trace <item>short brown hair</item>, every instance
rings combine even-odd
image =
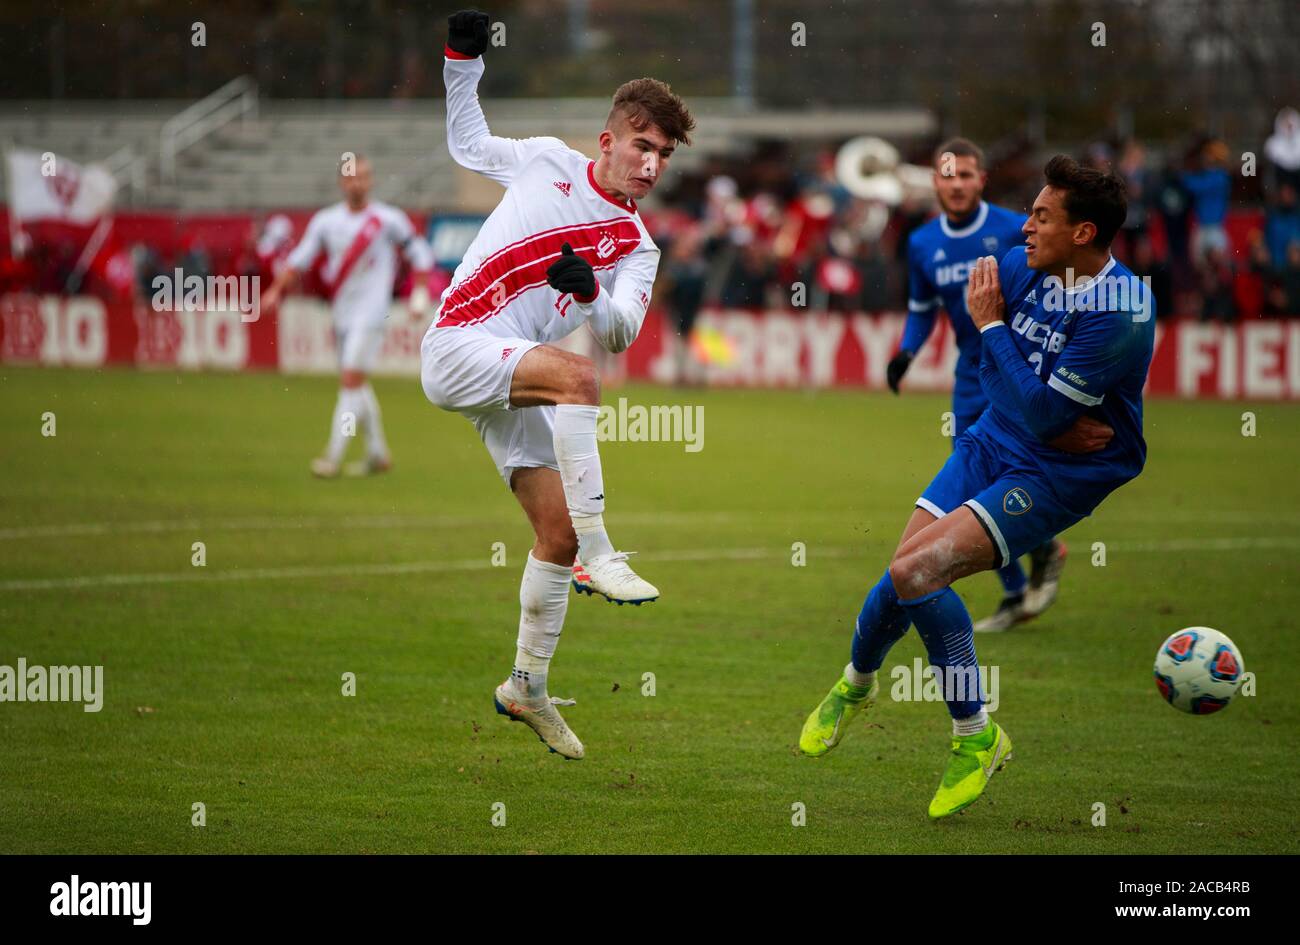
[[[606,122],[606,128],[611,128],[616,116],[623,116],[636,131],[643,131],[650,125],[656,126],[669,138],[686,145],[690,144],[690,133],[695,127],[695,120],[681,98],[673,92],[668,84],[652,78],[640,78],[624,83],[614,94],[612,107]]]
[[[1107,173],[1082,165],[1067,155],[1058,154],[1047,163],[1044,172],[1047,186],[1064,192],[1063,206],[1071,222],[1091,222],[1097,230],[1091,244],[1098,249],[1108,248],[1127,216],[1127,201],[1126,188],[1122,179],[1111,173]]]
[[[967,156],[975,158],[976,164],[980,170],[984,170],[984,152],[972,141],[963,137],[954,137],[943,142],[935,151],[933,157],[933,164],[938,165],[945,154],[950,153],[957,157]]]

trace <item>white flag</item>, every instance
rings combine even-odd
[[[117,183],[111,172],[99,164],[81,165],[48,152],[17,149],[7,152],[8,197],[11,216],[18,221],[49,220],[80,224],[94,223],[111,208]]]

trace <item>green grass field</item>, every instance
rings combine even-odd
[[[1148,404],[1148,471],[1065,536],[1073,549],[1060,602],[1041,621],[978,641],[980,663],[1000,667],[1000,721],[1015,738],[1017,756],[972,809],[937,825],[924,815],[944,762],[950,723],[942,703],[881,702],[830,757],[805,760],[794,749],[801,723],[846,663],[853,617],[887,561],[915,497],[945,458],[940,395],[621,389],[605,398],[705,405],[705,449],[688,454],[679,443],[604,444],[610,534],[665,596],[639,610],[574,596],[551,676],[551,692],[579,700],[565,715],[588,748],[586,761],[565,762],[492,711],[492,689],[511,668],[528,527],[468,422],[429,406],[415,380],[377,382],[397,466],[387,478],[316,482],[306,470],[323,441],[334,390],[329,378],[1,369],[0,374],[0,664],[103,664],[106,702],[97,715],[68,703],[0,703],[0,852],[139,852],[1300,852],[1297,654],[1300,407],[1153,401]],[[1197,623],[1221,628],[1238,643],[1259,690],[1215,717],[1188,717],[1161,703],[1150,677],[1156,645],[1173,630]],[[996,579],[980,574],[958,585],[977,619],[997,601]],[[886,669],[924,655],[914,632],[891,652]],[[1258,436],[1241,436],[1242,410],[1257,411]],[[793,542],[806,543],[807,566],[791,566]],[[206,543],[206,568],[190,565],[195,541]],[[43,412],[56,414],[57,436],[41,436]],[[206,804],[207,827],[191,826],[193,803]],[[1090,547],[1105,542],[1107,565],[1091,566]],[[492,567],[493,543],[506,545],[508,566]],[[1094,803],[1106,804],[1107,826],[1091,826]],[[806,827],[791,826],[793,804],[806,805]],[[340,694],[346,672],[357,674],[356,696]],[[655,674],[656,695],[642,696],[643,673]],[[505,804],[506,825],[491,825],[495,803]]]

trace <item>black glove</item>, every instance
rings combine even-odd
[[[913,355],[906,351],[900,351],[887,365],[886,377],[888,386],[895,394],[899,394],[899,386],[913,359]]]
[[[480,57],[485,51],[488,44],[489,18],[487,14],[478,11],[469,10],[456,12],[448,17],[448,33],[447,46],[459,54],[472,57]]]
[[[569,243],[565,242],[562,247],[562,256],[547,269],[547,281],[553,288],[562,293],[570,293],[581,299],[589,299],[595,296],[597,287],[594,272],[591,265],[584,259],[575,255]]]

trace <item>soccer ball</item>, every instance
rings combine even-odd
[[[1154,675],[1156,685],[1165,701],[1179,710],[1193,714],[1211,714],[1225,708],[1236,694],[1245,669],[1238,648],[1225,634],[1208,627],[1191,627],[1177,631],[1160,646],[1155,658]]]

